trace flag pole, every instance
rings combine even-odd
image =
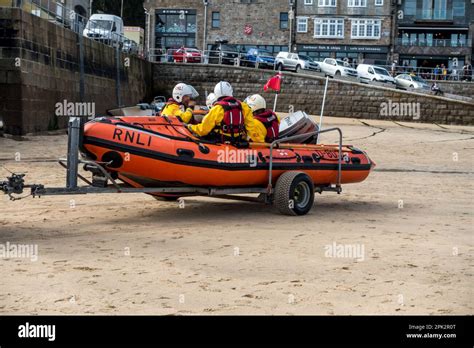
[[[326,78],[326,80],[324,92],[322,104],[321,109],[320,118],[319,129],[317,130],[321,131],[322,130],[323,118],[324,111],[326,98],[328,85],[329,79],[328,75]],[[319,137],[318,138],[319,140]]]
[[[280,79],[280,87],[275,96],[273,111],[274,112],[276,113],[277,102],[278,100],[278,96],[281,91],[282,79],[283,78],[281,70],[279,70],[278,75]]]

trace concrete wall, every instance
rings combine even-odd
[[[438,83],[441,89],[446,93],[464,96],[467,97],[474,98],[474,82],[450,81],[438,81]]]
[[[0,7],[0,116],[3,120],[6,133],[18,135],[55,129],[65,127],[67,119],[55,116],[55,104],[64,100],[71,102],[79,102],[79,36],[72,31],[18,9]],[[116,56],[113,48],[91,40],[84,38],[85,61],[85,102],[95,102],[96,114],[103,114],[108,109],[116,107]],[[136,57],[127,57],[121,53],[120,59],[121,63],[120,72],[122,89],[121,93],[123,105],[135,104],[141,100],[147,100],[152,97],[151,88],[152,68],[151,64]]]
[[[397,116],[381,116],[382,103],[420,103],[420,119],[415,121],[440,123],[445,124],[474,124],[474,103],[452,100],[445,98],[402,91],[381,87],[371,87],[367,85],[353,82],[335,80],[330,79],[325,115],[334,116],[373,119],[390,119],[400,121],[414,121],[413,115]],[[273,105],[274,93],[263,93],[263,86],[275,72],[246,68],[209,65],[156,63],[154,67],[154,82],[155,94],[170,95],[172,89],[176,83],[185,82],[193,85],[201,94],[200,102],[204,102],[204,95],[205,91],[211,92],[215,84],[221,80],[226,80],[233,84],[236,97],[243,99],[247,96],[256,93],[260,93],[266,98],[269,105]],[[311,114],[320,114],[325,79],[321,77],[289,73],[285,73],[281,94],[279,98],[278,111],[287,112],[289,105],[293,105],[296,110],[303,110]],[[166,75],[166,79],[161,78]]]

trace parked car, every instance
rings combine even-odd
[[[284,52],[280,52],[277,56],[275,62],[276,66],[278,70],[290,70],[295,72],[299,72],[301,70],[305,70],[320,71],[319,63],[317,63],[311,58],[307,56],[296,53]]]
[[[224,64],[235,65],[235,59],[239,57],[239,49],[237,45],[228,44],[227,40],[221,42],[217,42],[213,45],[211,47],[209,54],[209,63],[212,64],[220,64],[220,63]]]
[[[242,66],[247,66],[256,67],[258,62],[258,67],[265,68],[269,68],[274,69],[275,65],[275,59],[271,52],[264,50],[255,48],[251,48],[244,57],[242,61]]]
[[[418,89],[430,90],[430,87],[428,83],[424,80],[418,76],[414,76],[407,74],[401,74],[397,76],[396,75],[395,80],[397,87],[405,89],[409,88]]]
[[[134,41],[129,39],[125,39],[123,44],[122,51],[129,54],[138,54],[139,50],[138,44]]]
[[[173,57],[174,61],[178,63],[201,63],[202,61],[202,55],[200,51],[198,49],[194,48],[187,48],[183,47],[179,49],[175,51],[174,50]]]
[[[325,58],[323,62],[320,62],[321,71],[327,76],[335,77],[336,76],[345,76],[358,77],[358,73],[356,69],[352,68],[348,63],[342,60],[335,59],[331,58]]]
[[[93,14],[89,19],[85,28],[83,32],[83,36],[108,44],[117,43],[122,47],[124,38],[123,23],[122,18],[114,15],[106,14]]]
[[[359,64],[357,67],[357,72],[361,80],[374,81],[389,83],[395,84],[395,80],[385,68],[373,65],[363,64]]]

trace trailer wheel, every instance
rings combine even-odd
[[[157,201],[172,202],[178,201],[181,198],[177,196],[153,196],[155,195],[151,196],[157,200]]]
[[[306,215],[311,209],[314,202],[314,185],[312,179],[306,174],[303,172],[292,171],[283,173],[278,179],[275,188],[274,205],[282,214],[295,216],[298,215]]]

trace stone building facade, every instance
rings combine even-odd
[[[359,62],[386,62],[391,52],[393,34],[392,30],[393,16],[391,0],[302,0],[297,2],[296,17],[296,40],[298,52],[305,53],[317,59],[321,60],[327,57],[346,59]]]
[[[240,45],[243,49],[256,46],[264,47],[275,53],[288,49],[290,38],[289,0],[183,0],[179,1],[171,0],[144,0],[144,6],[149,14],[150,49],[165,49],[183,46],[194,47],[201,49],[208,49],[217,40],[226,40],[230,43]]]
[[[341,58],[356,63],[390,64],[395,61],[419,67],[425,59],[451,67],[455,60],[460,66],[471,59],[474,36],[474,0],[180,0],[144,0],[144,6],[149,13],[150,49],[159,49],[188,46],[206,50],[217,40],[226,40],[230,43],[240,45],[244,50],[250,47],[264,48],[275,54],[281,51],[293,50],[320,60],[329,57]]]

